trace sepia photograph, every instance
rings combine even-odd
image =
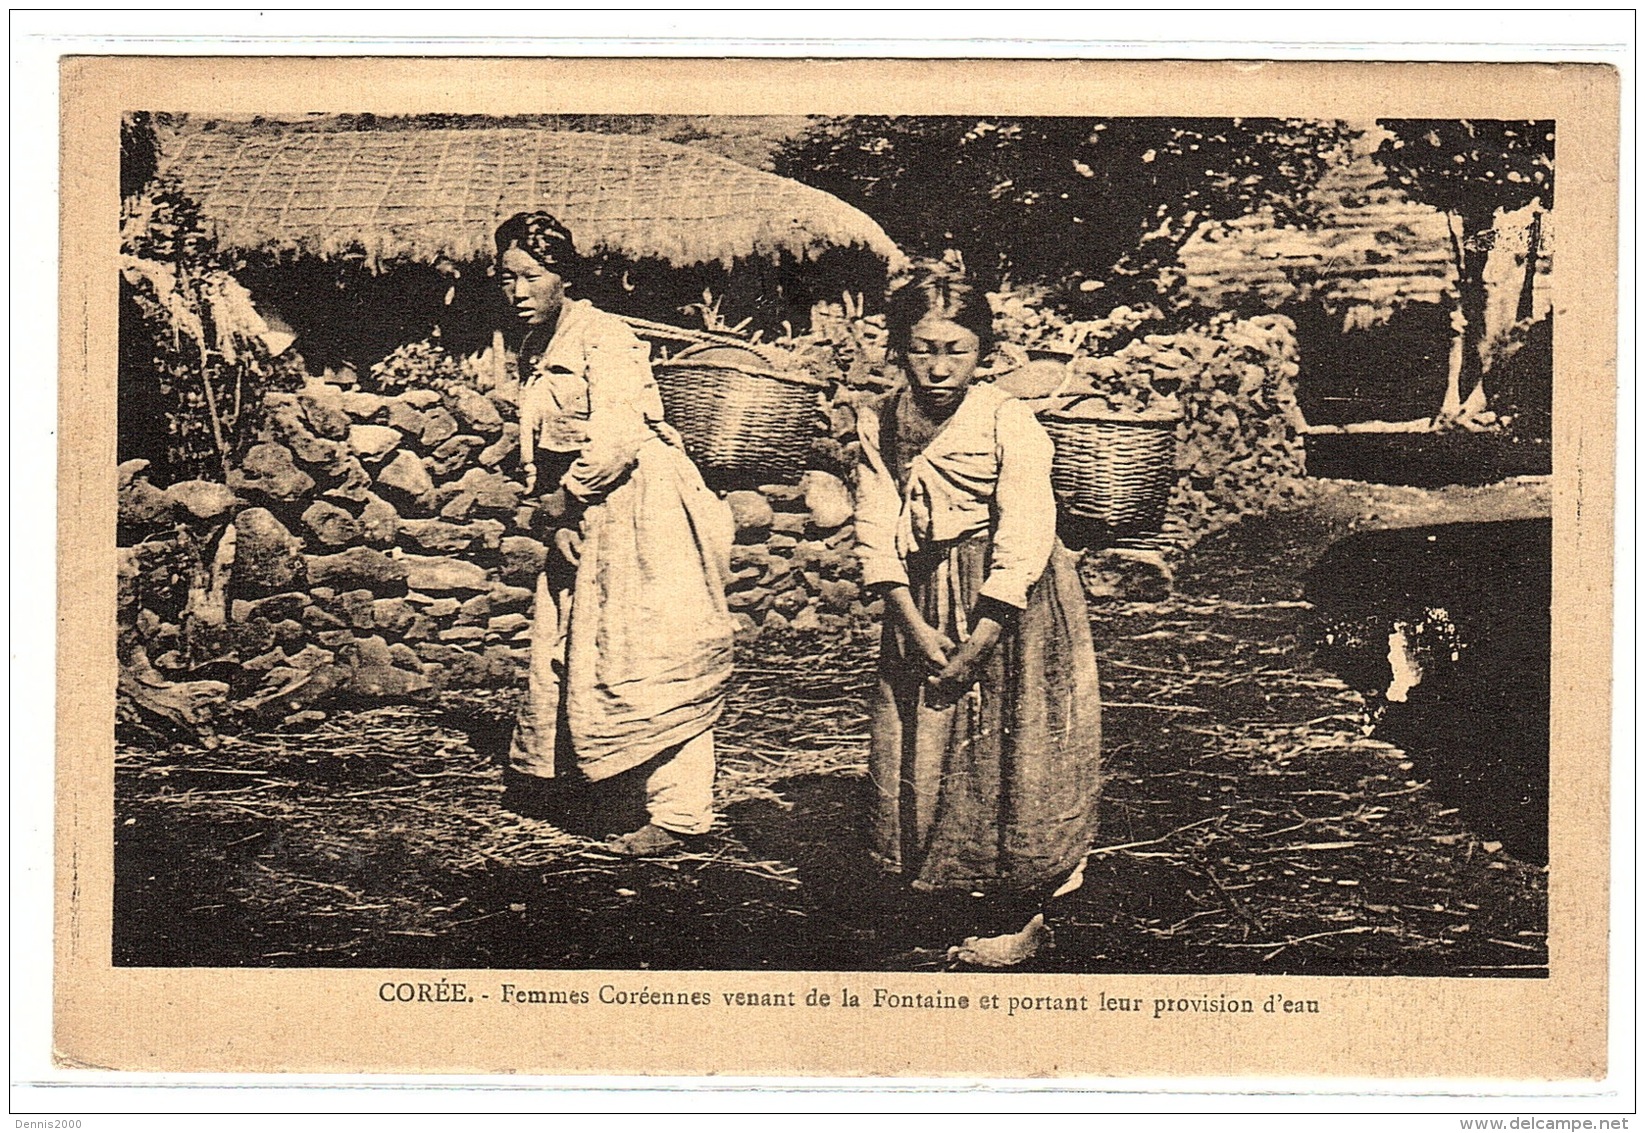
[[[131,965],[942,970],[976,965],[1038,971],[1545,976],[1555,132],[1552,121],[939,117],[214,117],[153,109],[122,117],[119,422],[121,599],[114,957]]]
[[[740,1066],[725,1027],[766,1034],[848,1007],[890,1029],[864,1049],[836,1028],[783,1055],[799,1070],[1015,1066],[1066,1074],[1051,1036],[1125,1027],[1180,1027],[1205,1059],[1227,1059],[1228,1028],[1339,1035],[1365,1004],[1508,1004],[1555,994],[1579,1028],[1603,961],[1603,908],[1571,906],[1605,869],[1606,843],[1572,841],[1578,798],[1603,801],[1606,755],[1556,720],[1604,697],[1605,659],[1573,671],[1573,554],[1609,603],[1609,467],[1611,377],[1571,330],[1612,325],[1567,281],[1606,230],[1590,208],[1606,128],[1562,118],[1558,98],[1476,97],[1467,113],[1435,114],[1443,99],[1269,98],[1250,116],[1206,98],[1105,99],[993,97],[998,113],[903,97],[840,113],[815,85],[736,114],[653,97],[651,112],[445,98],[440,109],[303,96],[295,68],[263,100],[122,83],[97,112],[108,152],[82,217],[114,218],[81,237],[106,350],[84,356],[104,387],[106,447],[77,466],[110,488],[106,524],[70,514],[85,556],[108,565],[104,679],[83,693],[113,718],[107,754],[80,747],[68,845],[100,844],[97,895],[71,902],[59,962],[168,989],[209,972],[268,1006],[278,971],[395,1030],[523,1007],[553,1044],[599,1017],[587,1056],[534,1052],[535,1068],[651,1068],[625,1028],[655,1018],[678,1052],[692,1009],[714,1009],[716,1046],[661,1066]],[[957,1018],[1025,1029],[1022,1055],[965,1060]],[[168,1068],[163,1027],[122,1041],[135,1064]],[[447,1062],[396,1054],[385,1067],[493,1066],[464,1047]],[[1519,1043],[1501,1067],[1537,1060],[1546,1035]],[[877,1045],[921,1031],[904,1063]],[[1570,936],[1571,919],[1599,915],[1598,936]]]

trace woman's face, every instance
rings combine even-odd
[[[534,326],[554,322],[564,302],[565,286],[563,278],[550,267],[542,263],[518,246],[513,246],[504,252],[499,262],[499,279],[505,296],[520,323]]]
[[[975,375],[979,362],[979,340],[976,334],[954,322],[935,315],[929,315],[912,327],[907,352],[907,363],[915,396],[924,407],[943,417],[958,407]]]

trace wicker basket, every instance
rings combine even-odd
[[[1103,528],[1112,538],[1155,534],[1162,528],[1175,476],[1177,414],[1070,414],[1049,410],[1039,415],[1056,448],[1052,468],[1052,486],[1066,515]]]
[[[820,424],[818,394],[827,384],[806,374],[777,371],[751,348],[731,345],[708,345],[688,349],[653,366],[667,420],[681,431],[687,450],[707,479],[718,484],[796,483],[804,469]]]

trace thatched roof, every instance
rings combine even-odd
[[[290,250],[328,258],[358,245],[373,262],[398,258],[470,261],[490,256],[495,225],[518,212],[545,208],[566,223],[583,249],[662,259],[677,267],[786,253],[803,260],[831,247],[860,246],[889,261],[901,258],[894,244],[872,218],[825,192],[692,148],[638,136],[511,129],[283,133],[242,137],[213,132],[166,138],[162,170],[176,175],[224,246],[238,250]]]

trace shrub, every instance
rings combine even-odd
[[[140,178],[153,167],[141,157],[153,146],[144,121],[134,119],[123,132],[123,171],[134,190],[122,200],[119,372],[121,458],[147,458],[158,483],[191,478],[225,479],[231,462],[251,441],[265,390],[282,377],[282,367],[270,358],[263,336],[269,328],[203,228],[197,206],[163,178]]]

